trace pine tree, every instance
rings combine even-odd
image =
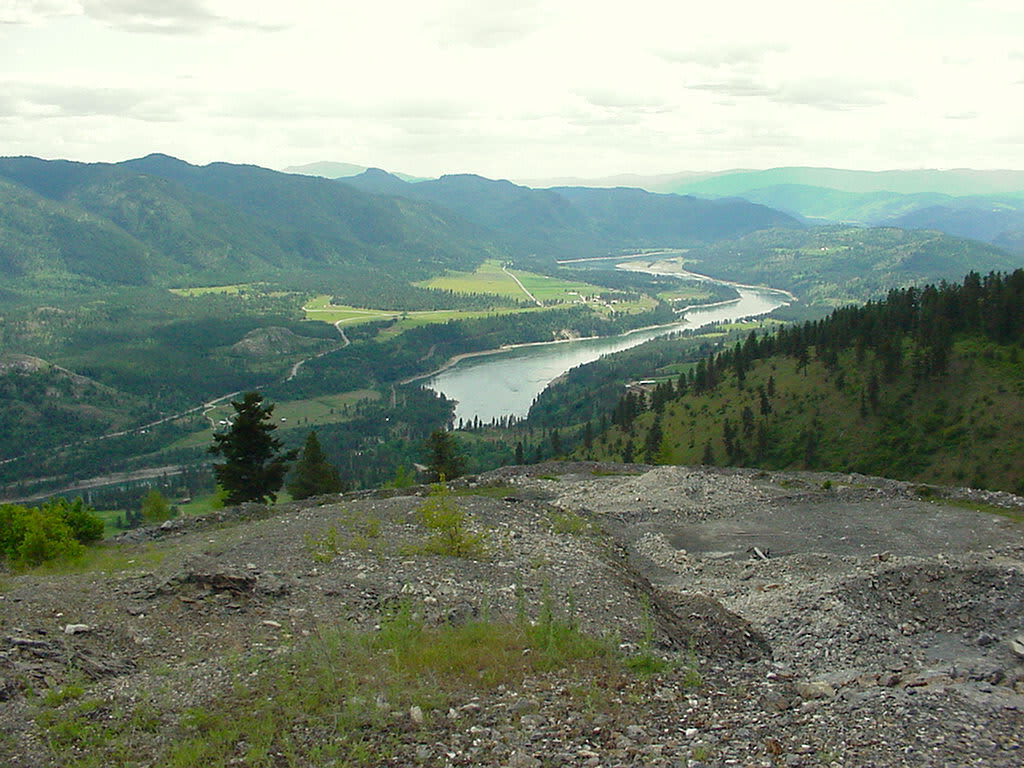
[[[274,501],[284,481],[289,462],[295,459],[295,451],[281,453],[282,441],[271,436],[276,427],[272,422],[273,405],[263,406],[263,397],[257,392],[246,392],[241,401],[231,401],[236,414],[228,431],[214,435],[214,444],[208,452],[224,456],[224,463],[213,465],[217,481],[226,491],[226,504],[236,504],[249,501]]]
[[[288,491],[294,499],[303,499],[313,496],[342,492],[343,485],[337,470],[326,458],[320,445],[315,431],[311,431],[308,436],[300,458],[294,466],[291,478],[287,486]]]
[[[644,446],[644,459],[645,463],[651,464],[656,461],[661,445],[663,434],[660,413],[655,418],[646,436]]]
[[[712,465],[715,463],[712,445],[710,439],[705,444],[705,445],[701,463],[705,465]]]
[[[463,474],[465,467],[465,459],[461,452],[453,434],[447,431],[439,429],[432,432],[426,442],[427,462],[431,481],[436,482],[443,478],[449,480],[459,477]]]

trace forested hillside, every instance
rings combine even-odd
[[[1010,274],[970,275],[961,283],[891,291],[886,299],[835,311],[828,319],[780,329],[773,334],[750,334],[744,342],[700,360],[677,377],[663,377],[648,395],[629,391],[607,417],[612,426],[580,454],[667,463],[708,463],[853,471],[908,479],[1023,491],[1024,460],[1024,270]]]
[[[683,246],[739,236],[770,227],[799,228],[803,225],[785,213],[741,200],[704,200],[692,197],[655,194],[636,188],[596,189],[565,187],[549,189],[536,189],[468,174],[444,176],[436,180],[409,183],[377,169],[357,176],[342,179],[337,183],[379,194],[428,201],[452,211],[490,231],[517,257],[549,264],[557,258],[590,256],[625,248]]]
[[[260,279],[301,287],[315,279],[340,278],[359,288],[423,278],[450,268],[472,266],[496,251],[481,229],[427,203],[377,197],[323,179],[284,174],[256,167],[220,164],[198,167],[161,155],[117,164],[88,164],[30,158],[0,158],[0,264],[8,291],[31,297],[42,292],[79,292],[113,284],[166,286],[227,283]]]
[[[685,256],[693,270],[720,278],[787,289],[809,302],[837,305],[854,301],[863,301],[885,294],[889,289],[945,280],[957,280],[970,271],[985,273],[995,270],[1011,270],[1021,265],[1021,258],[986,244],[929,231],[910,231],[893,228],[821,227],[803,230],[775,229],[752,233],[741,238],[694,248]]]

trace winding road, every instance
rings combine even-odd
[[[134,434],[143,433],[151,428],[201,412],[215,430],[217,425],[209,413],[216,407],[224,402],[241,394],[242,390],[225,394],[199,405],[138,426],[71,443],[53,447],[47,450],[56,451]],[[98,481],[116,477],[116,482],[130,482],[136,480],[149,479],[155,476],[153,469],[144,469],[135,471],[81,481],[79,483],[39,495],[17,499],[26,501],[99,486],[105,484]],[[288,374],[280,381],[285,382],[294,379],[302,365],[310,360],[315,359],[347,347],[351,342],[341,327],[342,320],[333,324],[342,339],[341,344],[300,360],[293,364]],[[0,465],[6,465],[30,457],[31,453],[0,460]],[[158,474],[178,474],[181,467],[161,467]],[[253,388],[258,390],[265,384]]]

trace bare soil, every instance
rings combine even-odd
[[[425,488],[334,496],[268,508],[252,505],[130,533],[113,546],[106,572],[7,574],[0,582],[0,765],[59,766],[36,717],[41,694],[77,679],[111,705],[150,700],[166,722],[142,765],[158,765],[184,708],[203,705],[232,688],[241,660],[288,647],[339,623],[372,631],[389,605],[408,600],[428,623],[535,616],[551,601],[589,633],[614,635],[626,653],[646,646],[677,665],[610,690],[557,672],[510,689],[476,695],[414,728],[397,712],[391,765],[600,766],[1020,766],[1024,759],[1024,575],[1024,499],[961,489],[927,489],[874,477],[565,462],[503,469],[452,484],[474,530],[486,532],[491,555],[486,561],[408,553],[426,535],[416,516]],[[579,697],[584,683],[601,695],[600,706]],[[955,505],[955,501],[989,505],[981,512]]]

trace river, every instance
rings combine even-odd
[[[633,331],[617,336],[542,343],[508,348],[493,353],[468,356],[442,371],[424,380],[424,385],[457,401],[455,418],[467,421],[477,418],[484,422],[507,415],[525,417],[534,399],[551,381],[576,366],[594,361],[603,355],[625,350],[655,338],[686,329],[694,329],[714,322],[726,322],[763,315],[790,301],[784,292],[749,286],[735,286],[740,296],[738,300],[686,311],[681,321],[668,325]]]

